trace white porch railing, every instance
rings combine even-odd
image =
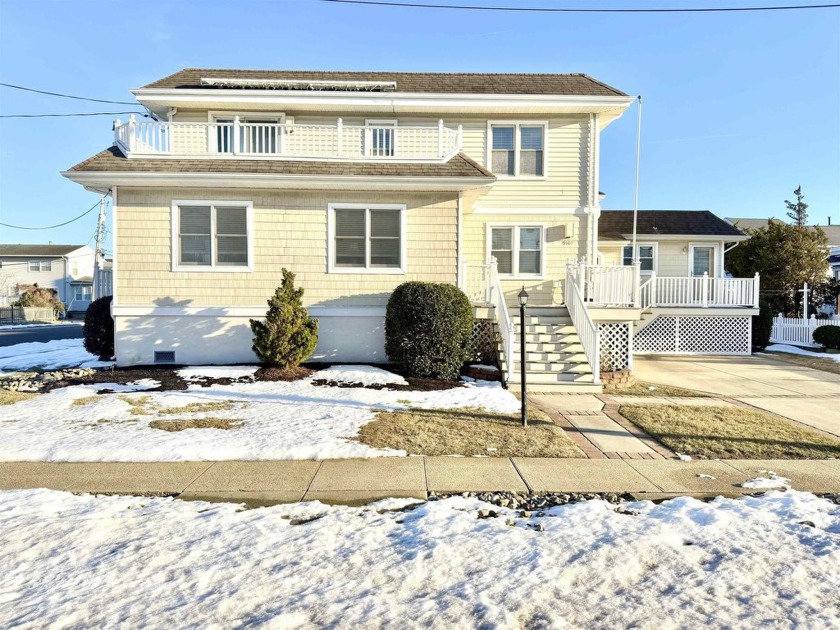
[[[696,277],[675,277],[653,276],[652,292],[654,296],[652,306],[683,306],[709,308],[707,307],[758,307],[759,274],[752,278],[715,278],[705,275]]]
[[[490,304],[491,300],[491,283],[490,279],[491,263],[476,265],[463,262],[459,279],[459,286],[465,293],[472,303],[477,304]]]
[[[345,125],[340,117],[334,125],[313,125],[240,121],[238,117],[226,122],[138,122],[132,117],[128,122],[114,121],[115,142],[128,157],[197,156],[260,158],[379,161],[446,161],[459,152],[462,145],[462,127],[448,128],[441,119],[435,126],[402,125],[398,126],[371,126]]]
[[[797,318],[788,318],[780,314],[774,318],[770,341],[774,343],[791,344],[817,347],[821,345],[813,341],[813,333],[816,328],[826,325],[840,326],[840,316],[829,319],[817,319],[812,315],[809,319]]]
[[[566,306],[573,324],[579,336],[593,376],[593,383],[600,384],[600,331],[588,312],[587,307],[581,287],[585,284],[585,277],[579,265],[571,264],[567,265],[565,296]]]
[[[514,351],[513,346],[514,328],[508,312],[503,289],[499,278],[497,261],[492,258],[489,264],[488,275],[490,297],[488,301],[493,307],[494,315],[501,339],[504,352],[506,373],[508,377],[513,374],[514,362]]]
[[[627,266],[609,266],[589,265],[582,262],[574,263],[576,277],[582,278],[582,282],[579,286],[584,301],[605,306],[619,306],[632,307],[638,304],[638,293],[640,274],[638,264]]]

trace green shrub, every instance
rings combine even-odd
[[[98,356],[102,360],[110,360],[114,354],[114,321],[111,315],[112,296],[105,296],[92,301],[85,314],[83,330],[84,338],[84,346],[87,351]]]
[[[773,320],[773,313],[770,305],[767,301],[762,300],[759,305],[759,314],[752,317],[752,348],[753,352],[762,352],[770,343],[770,339],[772,334]]]
[[[840,350],[840,326],[830,325],[824,325],[816,328],[813,333],[813,340],[828,349]]]
[[[408,282],[400,285],[394,290],[387,305],[385,334],[387,355],[392,362],[398,365],[410,376],[448,380],[456,380],[464,363],[469,360],[474,319],[470,302],[464,293],[455,286],[439,283]]]
[[[295,275],[283,267],[281,286],[276,289],[274,294],[268,301],[269,308],[264,322],[251,319],[250,324],[254,337],[253,350],[260,360],[271,366],[281,368],[296,367],[310,356],[316,347],[318,339],[318,320],[310,317],[302,304],[303,289],[295,289],[294,284]]]

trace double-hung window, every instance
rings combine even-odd
[[[640,265],[640,271],[648,273],[652,272],[656,269],[655,259],[656,249],[653,244],[637,244],[637,248]],[[623,264],[627,266],[634,264],[632,245],[628,245],[623,248]]]
[[[499,175],[506,176],[541,177],[545,175],[545,146],[547,125],[543,123],[510,123],[489,123],[490,147],[488,162],[493,173]]]
[[[224,202],[220,203],[194,202],[174,202],[173,207],[173,235],[174,269],[179,270],[218,270],[247,271],[251,263],[251,253],[249,229],[251,206],[250,202]]]
[[[498,226],[490,228],[490,254],[497,262],[498,273],[505,276],[538,277],[543,274],[543,226]]]
[[[92,293],[92,287],[88,285],[76,285],[74,291],[74,301],[90,301]]]
[[[364,272],[373,273],[403,273],[405,269],[405,206],[356,205],[332,205],[330,209],[330,229],[329,268],[331,272],[344,273]]]
[[[51,271],[51,260],[36,260],[34,261],[28,261],[28,268],[29,272],[42,272]]]

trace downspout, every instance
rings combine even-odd
[[[593,164],[592,209],[594,215],[592,233],[591,237],[592,241],[592,250],[593,264],[598,264],[598,224],[600,213],[600,206],[599,191],[600,187],[599,180],[600,152],[600,122],[598,114],[594,114],[594,149]]]

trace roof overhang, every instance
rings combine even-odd
[[[401,190],[420,191],[449,191],[456,192],[488,186],[495,181],[495,177],[411,177],[389,176],[323,175],[230,173],[151,173],[147,172],[129,173],[125,172],[63,171],[63,176],[93,192],[105,194],[114,186],[162,187],[244,188],[306,190],[372,190],[395,191]]]
[[[485,116],[499,114],[582,114],[597,113],[603,116],[602,124],[619,116],[634,102],[635,96],[591,96],[508,94],[395,93],[355,91],[319,91],[247,89],[215,89],[139,88],[131,91],[141,104],[159,116],[164,116],[170,108],[235,110],[247,107],[249,111],[274,111],[297,110],[332,112],[400,113],[413,114],[472,114]]]

